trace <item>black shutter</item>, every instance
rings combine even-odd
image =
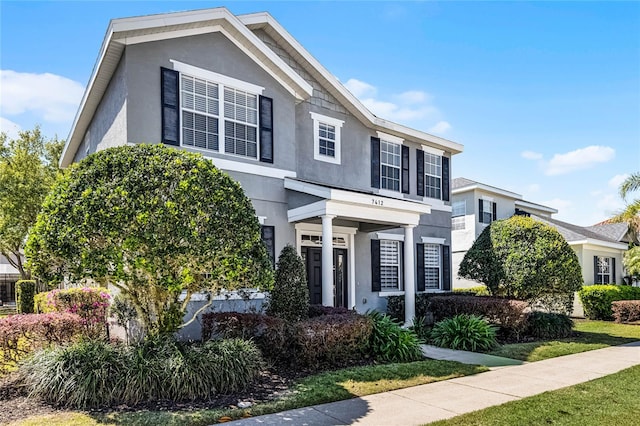
[[[442,201],[450,201],[450,158],[442,156]]]
[[[594,256],[594,284],[600,284],[600,282],[598,282],[599,277],[598,272],[598,256]]]
[[[616,284],[616,273],[615,262],[615,258],[612,257],[611,260],[612,263],[611,264],[612,270],[611,268],[612,275],[611,280],[611,284]]]
[[[381,291],[380,268],[380,240],[371,240],[371,272],[372,276],[371,280],[372,284],[372,292],[377,292]]]
[[[266,247],[269,257],[273,266],[275,266],[275,226],[261,226],[261,238]]]
[[[162,109],[161,116],[162,133],[161,138],[162,143],[175,146],[179,146],[180,123],[179,116],[179,73],[173,70],[161,67],[161,105]]]
[[[273,131],[273,99],[265,96],[259,96],[260,108],[259,120],[260,132],[260,162],[274,163]]]
[[[380,138],[371,137],[371,186],[374,188],[380,188]]]
[[[424,244],[418,242],[417,247],[416,259],[417,271],[417,291],[421,292],[425,291],[425,275],[424,252]]]
[[[409,147],[405,146],[402,146],[402,151],[401,166],[402,174],[401,178],[402,190],[403,193],[410,193],[410,182],[409,159]]]
[[[424,196],[425,192],[425,185],[424,178],[425,180],[424,165],[424,152],[418,148],[416,151],[416,183],[417,195]]]
[[[442,278],[443,282],[442,289],[445,291],[451,291],[451,267],[450,250],[450,246],[446,245],[442,245]]]
[[[478,208],[478,213],[479,221],[480,223],[484,223],[483,208],[483,200],[481,199],[479,199]]]
[[[492,209],[493,221],[497,220],[497,203],[493,202],[492,203]]]

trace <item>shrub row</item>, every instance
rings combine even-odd
[[[457,294],[463,294],[481,296],[490,296],[490,294],[486,286],[482,285],[478,285],[480,286],[476,286],[468,288],[459,288],[453,289],[453,292]]]
[[[429,302],[432,297],[440,296],[459,295],[467,295],[463,293],[445,292],[443,293],[418,293],[415,297],[415,312],[417,318],[425,318],[429,316]],[[387,308],[386,313],[394,319],[403,323],[405,319],[404,300],[404,296],[389,296],[387,299]]]
[[[540,339],[555,339],[568,337],[571,335],[573,327],[573,321],[565,314],[541,312],[534,311],[528,314],[527,317],[525,335],[528,336]]]
[[[0,350],[1,358],[0,371],[10,368],[19,360],[39,349],[55,344],[61,344],[70,342],[78,338],[84,332],[83,321],[78,315],[67,313],[51,313],[47,314],[29,314],[13,315],[0,319]]]
[[[583,306],[586,317],[593,320],[611,320],[613,315],[612,306],[612,302],[622,300],[640,300],[640,287],[607,285],[584,286],[578,293]]]
[[[251,342],[238,339],[206,342],[202,344],[184,344],[171,339],[154,339],[131,346],[117,345],[95,340],[85,340],[70,346],[53,348],[39,352],[24,363],[20,370],[24,382],[32,396],[39,397],[52,404],[77,408],[91,408],[122,404],[131,405],[159,400],[186,401],[210,398],[214,396],[242,390],[257,378],[262,367],[262,360],[259,349]]]
[[[640,300],[629,300],[627,301],[616,301],[612,303],[612,308],[614,320],[618,323],[623,323],[640,321]]]
[[[253,313],[207,313],[202,316],[202,339],[219,338],[237,338],[252,339],[261,350],[264,356],[272,362],[315,368],[323,366],[338,366],[348,363],[357,362],[367,355],[372,328],[372,321],[364,316],[358,315],[351,311],[347,313],[316,316],[307,320],[291,323],[279,318]]]

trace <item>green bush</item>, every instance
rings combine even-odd
[[[185,401],[210,398],[244,389],[257,378],[262,367],[260,352],[253,343],[237,339],[207,342],[199,345],[181,343],[167,338],[148,340],[133,346],[115,345],[102,341],[86,340],[67,347],[57,347],[40,352],[25,362],[20,371],[25,384],[31,395],[56,405],[78,408],[92,408],[123,404],[129,405],[160,400]]]
[[[34,299],[36,292],[36,281],[32,280],[20,280],[16,282],[17,313],[25,314],[34,313]]]
[[[426,343],[430,336],[431,328],[427,323],[426,319],[423,317],[414,317],[412,324],[409,328],[415,333],[421,343]]]
[[[612,302],[620,300],[636,300],[640,299],[640,287],[608,285],[594,285],[583,287],[578,293],[583,306],[586,317],[593,320],[612,320],[613,311],[612,310]]]
[[[554,339],[570,337],[572,333],[573,322],[567,315],[563,314],[543,312],[533,311],[527,317],[527,327],[525,333],[528,336],[540,339]]]
[[[423,358],[423,356],[418,337],[411,329],[403,329],[399,323],[388,315],[373,311],[367,314],[373,321],[373,329],[371,337],[371,350],[374,357],[379,360],[385,362],[409,362],[419,360]]]
[[[454,293],[459,293],[478,296],[490,296],[490,294],[488,288],[484,285],[479,285],[481,286],[476,286],[468,288],[459,288],[453,289]]]
[[[617,323],[629,323],[633,322],[640,321],[640,300],[629,300],[625,301],[616,301],[612,303],[612,309],[614,318]]]
[[[431,333],[431,341],[437,346],[453,349],[460,350],[474,351],[479,350],[489,350],[497,345],[496,335],[497,329],[479,316],[462,314],[444,320],[436,323]]]
[[[305,265],[293,246],[287,245],[282,250],[277,263],[275,282],[271,292],[267,310],[267,314],[293,322],[308,318],[309,304],[309,295],[306,276]]]
[[[440,292],[438,293],[417,293],[415,299],[415,316],[418,318],[427,318],[429,315],[429,306],[430,298],[435,296],[454,295],[458,295],[453,292]],[[402,323],[405,321],[404,300],[404,296],[389,296],[387,299],[387,308],[386,313],[394,319]]]

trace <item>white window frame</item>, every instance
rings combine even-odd
[[[451,212],[452,220],[452,230],[464,230],[466,227],[466,200],[462,200],[460,201],[456,201],[452,203],[452,214]]]
[[[396,192],[401,192],[402,188],[402,144],[384,139],[380,139],[380,189],[382,190]],[[383,169],[384,166],[398,170],[398,189],[388,188],[383,185],[384,180]],[[398,148],[397,158],[398,156],[399,163],[397,166],[393,164],[383,161],[383,157],[382,153],[384,144],[391,146],[395,149]],[[395,156],[395,153],[387,154]]]
[[[334,164],[341,164],[341,129],[345,121],[313,112],[309,112],[313,122],[314,150],[314,160],[322,161]],[[320,123],[330,126],[333,126],[335,130],[335,155],[334,157],[322,154],[320,154]]]
[[[180,146],[186,148],[208,152],[214,152],[226,155],[255,161],[259,161],[260,157],[260,125],[259,121],[260,107],[260,100],[259,96],[263,94],[265,88],[260,86],[187,64],[174,60],[169,60],[173,65],[174,71],[180,72],[179,79],[180,103],[179,111],[180,131]],[[233,153],[225,151],[226,125],[227,122],[240,124],[253,127],[252,123],[225,117],[224,110],[225,102],[224,100],[225,88],[233,89],[245,92],[256,97],[256,157]],[[218,149],[216,150],[183,144],[183,110],[218,119]],[[200,111],[196,111],[183,107],[182,90],[182,77],[184,76],[199,79],[218,86],[218,115],[210,114]]]
[[[436,290],[442,289],[442,245],[436,243],[428,242],[424,244],[424,257],[422,260],[424,263],[424,270],[425,278],[424,276],[425,291]],[[433,275],[427,275],[428,270],[432,272],[433,268],[437,270],[436,274],[437,278],[437,286],[430,286],[429,283],[430,279],[432,279]],[[428,266],[426,261],[434,259],[431,257],[427,257],[433,252],[429,252],[428,249],[434,250],[434,247],[437,258],[437,264],[435,267],[431,262]]]
[[[442,156],[430,151],[424,151],[424,175],[425,173],[424,181],[425,189],[424,187],[425,196],[426,198],[435,199],[442,199],[442,183],[443,179],[442,174]],[[430,188],[435,188],[428,185],[429,178],[434,178],[438,179],[439,185],[437,188],[438,196],[432,196],[429,192]],[[428,169],[431,165],[432,166],[439,170],[439,174],[434,174],[429,172]],[[429,161],[427,161],[431,159],[437,159],[439,162],[439,164],[434,164]]]
[[[597,256],[598,260],[598,270],[594,272],[596,272],[596,276],[601,278],[597,280],[596,284],[611,284],[615,283],[615,277],[613,277],[612,263],[613,265],[612,257],[602,256]],[[606,265],[601,264],[601,262],[606,260]],[[605,277],[608,277],[608,281],[605,281]],[[608,272],[603,272],[606,270]]]
[[[388,240],[380,240],[380,291],[383,292],[403,291],[402,284],[402,264],[401,241],[394,239],[390,239]],[[384,286],[382,275],[383,275],[382,271],[383,267],[397,267],[397,277],[396,275],[397,285],[394,287]],[[394,246],[397,253],[397,263],[391,263],[389,262],[383,263],[383,246]]]
[[[493,212],[493,207],[496,203],[494,201],[487,199],[482,199],[483,203],[483,211],[479,213],[480,219],[479,217],[479,222],[485,224],[489,224],[493,222],[494,221]],[[488,213],[490,217],[490,221],[486,222],[484,217],[485,213]],[[489,210],[487,212],[487,206],[489,206]]]

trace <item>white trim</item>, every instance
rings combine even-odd
[[[517,200],[522,200],[522,195],[509,191],[497,188],[487,185],[479,183],[475,183],[470,185],[465,186],[454,189],[450,192],[453,194],[457,194],[466,192],[474,190],[481,190],[495,194],[500,195]]]
[[[267,218],[266,216],[257,216],[260,225],[264,225]]]
[[[341,129],[344,123],[344,121],[313,112],[309,112],[313,122],[314,153],[314,159],[320,161],[336,164],[341,164]],[[322,123],[335,127],[335,157],[320,154],[319,149],[320,149],[319,124]]]
[[[547,212],[553,214],[554,214],[558,213],[558,210],[554,208],[541,205],[523,200],[515,200],[515,205],[527,208],[531,208],[537,210]]]
[[[398,234],[394,234],[381,232],[377,232],[376,235],[377,239],[382,240],[387,240],[404,241],[404,235]]]
[[[223,170],[243,173],[267,177],[282,179],[296,177],[296,172],[288,170],[264,166],[257,164],[247,163],[211,156],[210,153],[215,151],[211,151],[195,148],[188,146],[180,146],[184,149],[200,153],[206,158],[212,161],[215,166]],[[251,157],[246,157],[247,159],[251,159]]]
[[[430,244],[445,245],[445,238],[425,237],[421,237],[421,242],[424,244]]]
[[[483,195],[482,195],[478,198],[481,199],[484,201],[486,201],[490,202],[495,203],[495,199],[492,197],[487,196]]]
[[[314,234],[321,235],[322,228],[321,224],[318,224],[301,222],[294,225],[294,230]],[[338,226],[333,226],[334,233],[339,234],[354,235],[358,232],[358,228]]]
[[[171,59],[169,60],[173,65],[174,71],[187,74],[191,76],[207,80],[213,83],[217,83],[256,94],[262,94],[266,88],[221,74],[201,68]],[[221,101],[224,95],[222,92],[219,97]]]
[[[399,137],[378,131],[377,130],[377,134],[378,138],[387,142],[403,145],[404,139]]]
[[[387,291],[381,291],[377,292],[379,298],[380,297],[399,296],[403,296],[405,293],[405,291],[403,290],[391,290]]]
[[[588,246],[583,248],[596,251],[598,250],[602,250],[603,246],[605,248],[618,250],[625,251],[628,249],[628,245],[625,243],[621,243],[609,242],[587,238],[587,239],[576,241],[569,241],[568,244],[572,246],[575,245],[583,245]]]
[[[152,33],[150,34],[146,34],[135,36],[122,36],[114,37],[113,41],[119,41],[126,45],[132,45],[149,42],[164,40],[168,38],[166,33]],[[209,27],[191,28],[171,31],[171,38],[179,38],[215,32],[221,32],[222,28],[221,25],[214,25]]]
[[[423,196],[423,201],[424,203],[428,203],[431,207],[432,210],[447,212],[451,212],[452,211],[452,207],[451,206],[446,204],[443,200],[434,198],[424,197]]]
[[[423,145],[422,144],[422,149],[424,152],[439,156],[444,156],[444,152],[443,150],[434,148],[429,146]]]

